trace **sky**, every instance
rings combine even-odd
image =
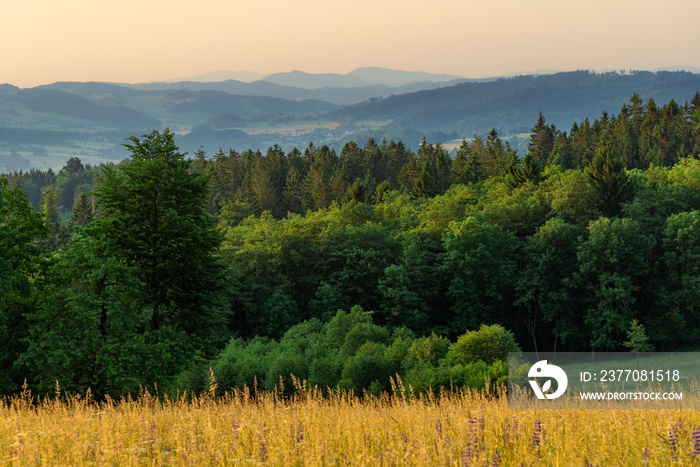
[[[314,73],[346,73],[359,67],[376,66],[413,71],[445,73],[474,78],[537,70],[544,68],[564,71],[580,69],[648,70],[677,65],[700,67],[700,28],[696,27],[700,12],[699,0],[430,0],[296,0],[3,0],[0,34],[0,82],[28,87],[60,81],[152,82],[191,76],[215,70],[248,71],[271,73],[299,70]]]

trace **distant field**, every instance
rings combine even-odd
[[[66,145],[55,144],[51,145],[0,145],[0,173],[22,169],[27,170],[21,163],[25,161],[33,167],[42,170],[52,169],[56,171],[63,167],[70,157],[79,157],[83,164],[99,165],[100,163],[119,162],[119,158],[109,157],[115,153],[114,145],[109,143],[102,143],[91,141],[79,141],[69,140]],[[18,154],[24,160],[19,162],[15,159]],[[127,157],[125,150],[123,155]]]
[[[330,121],[317,121],[303,122],[294,121],[290,122],[279,123],[275,122],[252,122],[244,127],[235,128],[241,130],[251,135],[265,134],[270,133],[277,133],[285,136],[289,136],[293,137],[312,132],[313,131],[326,129],[331,131],[336,129],[340,125],[336,122]]]
[[[471,392],[455,393],[439,398],[413,398],[401,393],[368,400],[338,393],[325,399],[316,392],[304,392],[287,401],[272,393],[259,394],[255,401],[249,392],[237,392],[214,400],[209,397],[160,402],[147,395],[139,400],[95,404],[83,397],[46,401],[35,407],[27,395],[0,404],[0,463],[7,465],[306,465],[444,465],[451,466],[572,465],[694,465],[700,455],[700,414],[696,411],[644,410],[544,410],[508,410],[505,395],[490,397]]]

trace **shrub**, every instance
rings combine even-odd
[[[469,331],[458,338],[457,342],[451,345],[446,357],[449,364],[454,365],[460,364],[465,365],[482,361],[489,365],[493,364],[497,360],[507,361],[508,352],[519,352],[520,350],[512,333],[499,325],[486,326],[482,324],[478,331]]]

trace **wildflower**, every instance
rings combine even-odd
[[[679,438],[678,428],[678,424],[673,424],[669,431],[669,446],[672,452],[673,459],[677,454],[677,446]]]
[[[262,462],[265,462],[267,453],[267,449],[263,433],[259,433],[259,439],[260,457]]]
[[[293,442],[295,441],[298,443],[302,441],[303,441],[304,435],[303,428],[301,424],[301,423],[295,428],[294,422],[292,422],[290,426],[291,441]]]
[[[470,465],[470,460],[472,455],[472,451],[471,447],[468,446],[466,450],[464,451],[463,452],[462,458],[463,462],[463,467],[466,467]]]
[[[436,422],[436,430],[441,437],[442,435],[442,425],[440,419],[438,418]]]
[[[693,450],[692,454],[693,458],[697,457],[700,453],[700,427],[694,427],[693,430],[692,434],[693,444]]]
[[[542,430],[541,421],[540,419],[536,419],[534,428],[532,444],[533,444],[533,448],[537,449],[538,454],[539,452],[542,439]]]
[[[471,417],[468,422],[468,429],[469,433],[468,440],[468,445],[473,445],[474,449],[477,449],[479,445],[479,437],[477,431],[477,417]]]

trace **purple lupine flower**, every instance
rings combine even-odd
[[[466,467],[470,465],[471,455],[472,457],[472,451],[471,447],[468,446],[465,451],[463,451],[462,459],[463,461],[463,467]]]
[[[479,447],[479,438],[477,430],[477,417],[473,417],[469,419],[468,424],[469,435],[468,440],[468,445],[473,445],[475,450]]]
[[[646,444],[643,451],[643,459],[645,463],[648,463],[649,459],[649,448]]]
[[[296,428],[295,426],[293,422],[292,422],[290,426],[290,433],[291,441],[294,442],[296,441],[298,443],[302,441],[304,436],[303,429],[303,428],[300,422]]]
[[[442,424],[439,418],[436,421],[436,430],[441,437],[442,435]]]
[[[692,454],[693,458],[697,457],[700,453],[700,427],[694,427],[693,430],[692,434],[693,444],[693,450]]]
[[[297,443],[303,441],[304,437],[304,432],[303,427],[301,423],[299,423],[298,427],[297,425],[296,437]]]
[[[542,428],[541,421],[540,419],[536,419],[533,434],[533,441],[532,439],[533,448],[536,448],[539,454],[542,437]]]
[[[267,449],[264,436],[262,432],[259,435],[259,436],[260,457],[262,462],[265,462],[267,453]]]
[[[499,455],[496,451],[492,459],[492,463],[493,467],[499,467],[501,464],[501,460]]]
[[[669,446],[672,452],[673,459],[675,458],[677,453],[677,446],[679,438],[678,425],[673,424],[669,431]]]

